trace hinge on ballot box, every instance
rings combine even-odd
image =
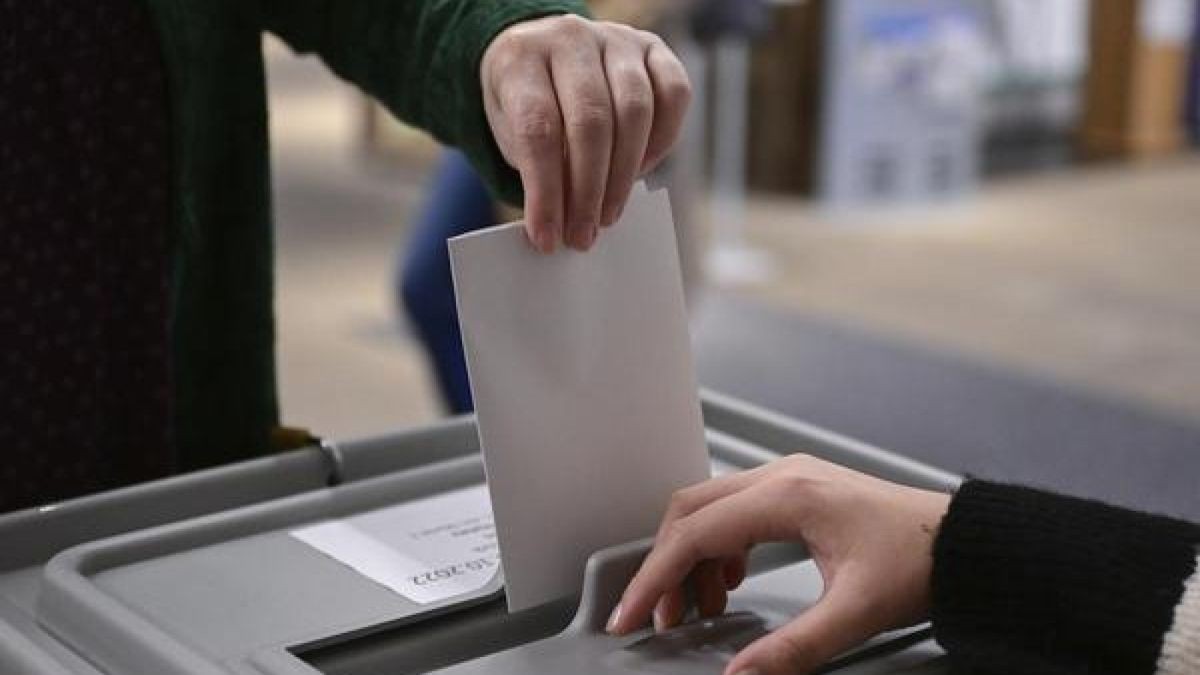
[[[326,481],[328,487],[334,487],[344,483],[344,456],[339,446],[335,443],[325,439],[320,440],[319,448],[321,453],[329,467],[329,471]]]

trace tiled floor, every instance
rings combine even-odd
[[[751,205],[749,239],[773,254],[779,274],[765,286],[735,292],[799,317],[852,327],[880,337],[980,361],[996,368],[1066,383],[1180,419],[1200,420],[1200,160],[1183,159],[1137,168],[1097,168],[988,185],[976,198],[957,205],[853,215],[824,213],[806,201],[757,196]],[[270,50],[279,265],[278,315],[280,372],[285,418],[337,437],[369,434],[436,416],[419,354],[395,322],[390,289],[393,256],[422,187],[419,174],[364,166],[355,152],[357,99],[313,62],[300,62],[275,47]]]

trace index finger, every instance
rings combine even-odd
[[[751,468],[713,477],[706,480],[680,489],[672,494],[658,530],[660,537],[666,528],[674,521],[688,516],[713,502],[749,487],[761,477],[767,465]]]
[[[741,491],[709,504],[689,516],[676,520],[661,533],[653,548],[628,586],[607,629],[614,634],[624,634],[645,624],[659,598],[682,584],[695,566],[702,561],[742,554],[750,547],[764,540],[769,531],[765,526],[765,514],[775,502],[771,495],[752,488]]]
[[[522,65],[520,73],[511,77],[515,85],[504,88],[499,104],[510,127],[506,135],[512,159],[520,175],[525,192],[525,218],[530,239],[544,252],[552,251],[562,232],[564,217],[564,188],[563,123],[548,65],[542,60],[529,60]]]

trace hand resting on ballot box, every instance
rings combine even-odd
[[[744,472],[723,476],[675,493],[662,523],[653,548],[610,619],[609,632],[620,634],[640,628],[652,616],[657,631],[678,625],[685,612],[685,584],[691,580],[701,616],[714,616],[724,612],[727,591],[738,587],[745,576],[747,551],[758,542],[804,541],[828,586],[820,602],[795,621],[747,647],[727,668],[729,674],[745,672],[780,673],[806,672],[880,631],[923,622],[928,614],[933,535],[949,501],[948,495],[899,486],[801,454]]]
[[[988,672],[1147,675],[1197,675],[1200,671],[1200,525],[1018,486],[968,479],[953,496],[897,485],[804,455],[794,455],[746,472],[722,476],[675,493],[649,553],[614,610],[607,629],[616,636],[634,632],[651,620],[658,632],[675,626],[684,618],[687,586],[702,618],[723,613],[728,592],[738,587],[746,575],[746,553],[759,542],[800,541],[807,547],[826,584],[820,601],[788,624],[750,644],[729,663],[724,675],[774,675],[807,673],[880,632],[932,620],[935,637],[956,664]]]

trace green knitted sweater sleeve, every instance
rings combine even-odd
[[[478,72],[483,53],[494,36],[513,23],[550,14],[570,13],[587,14],[582,0],[259,0],[262,27],[279,36],[298,52],[318,54],[339,76],[358,85],[403,121],[431,132],[439,141],[462,148],[497,196],[517,205],[523,200],[519,177],[503,158],[487,125]]]

